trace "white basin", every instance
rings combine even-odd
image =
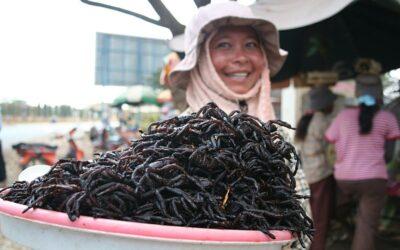
[[[231,230],[198,228],[158,225],[96,218],[83,216],[73,222],[69,220],[67,214],[43,209],[30,209],[26,213],[22,213],[26,206],[0,199],[0,227],[4,236],[22,245],[39,250],[69,250],[74,249],[81,250],[112,250],[117,249],[164,250],[199,250],[222,249],[237,250],[242,249],[280,250],[282,245],[289,243],[295,239],[289,231],[271,231],[276,237],[275,241],[259,231],[245,230]]]

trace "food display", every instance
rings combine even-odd
[[[80,161],[65,159],[58,161],[49,173],[30,182],[16,182],[1,194],[2,199],[25,205],[27,210],[37,208],[65,212],[72,222],[81,215],[118,220],[177,226],[226,229],[259,230],[274,239],[273,230],[289,230],[300,239],[305,236],[310,238],[313,234],[312,221],[301,206],[299,199],[306,198],[295,193],[295,176],[299,161],[295,148],[283,138],[278,131],[278,126],[291,127],[287,124],[277,120],[264,123],[254,117],[237,111],[227,114],[220,109],[213,103],[209,103],[196,113],[151,124],[146,131],[142,131],[141,138],[132,142],[128,148],[110,151],[96,155],[92,161]]]

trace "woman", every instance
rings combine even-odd
[[[371,249],[375,249],[374,242],[374,236],[378,227],[379,222],[380,212],[384,204],[385,191],[388,177],[385,161],[385,143],[400,137],[400,131],[396,118],[392,113],[379,109],[382,102],[382,85],[378,75],[366,74],[360,74],[356,79],[356,95],[358,98],[358,107],[348,108],[341,111],[332,122],[325,135],[328,141],[335,144],[336,152],[336,160],[334,168],[334,175],[340,192],[346,195],[354,195],[358,200],[358,207],[356,223],[356,229],[352,245],[352,249],[366,250]]]
[[[333,116],[334,101],[336,100],[337,96],[331,92],[329,88],[325,85],[310,89],[309,96],[311,111],[302,116],[296,127],[295,140],[298,147],[307,181],[310,186],[311,192],[310,204],[316,230],[312,244],[310,249],[323,250],[326,246],[326,242],[333,205],[334,186],[333,169],[328,160],[327,153],[328,144],[324,138],[324,134],[328,127]]]
[[[270,77],[276,74],[283,65],[286,54],[280,52],[278,33],[274,25],[268,21],[255,17],[249,7],[233,2],[207,5],[199,9],[197,14],[186,27],[185,34],[185,57],[174,68],[170,76],[171,84],[186,90],[186,98],[188,106],[187,113],[195,112],[211,101],[216,103],[223,110],[228,113],[234,110],[240,110],[256,117],[265,122],[275,118],[270,96]],[[304,173],[300,170],[296,175],[298,192],[302,195],[309,195],[308,185],[304,179]]]

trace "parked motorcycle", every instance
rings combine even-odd
[[[19,161],[19,165],[23,170],[28,166],[40,164],[50,165],[50,166],[56,163],[58,159],[57,156],[57,150],[58,146],[40,143],[23,143],[14,144],[12,147],[17,153],[20,157]],[[70,158],[80,160],[84,159],[84,152],[79,148],[74,139],[74,135],[77,129],[73,127],[68,133],[68,141],[69,149],[67,155],[63,158]],[[66,136],[62,135],[61,136],[57,136],[57,138],[62,138]]]
[[[58,146],[48,145],[49,144],[33,143],[19,143],[12,146],[12,147],[17,153],[20,157],[19,162],[19,166],[23,169],[30,165],[44,164],[49,165],[53,165],[57,160],[56,153]]]

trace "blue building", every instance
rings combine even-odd
[[[101,33],[97,33],[96,42],[96,69],[95,84],[105,86],[122,86],[145,85],[151,85],[156,74],[161,71],[163,64],[163,59],[167,54],[171,52],[167,45],[167,41],[165,40],[136,37]]]

